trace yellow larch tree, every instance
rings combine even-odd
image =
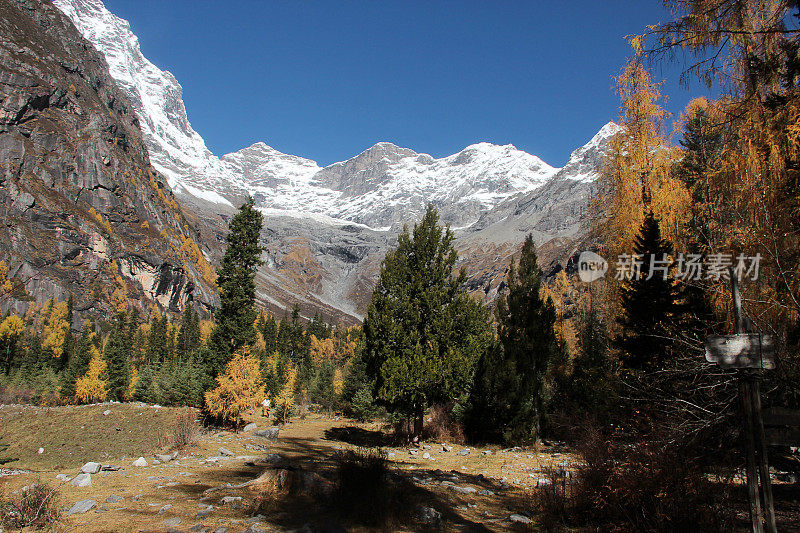
[[[600,237],[611,256],[624,252],[631,253],[632,243],[647,212],[652,210],[661,222],[662,234],[674,243],[678,242],[683,233],[680,227],[690,208],[690,197],[680,181],[670,174],[671,165],[679,158],[679,151],[669,143],[664,131],[667,113],[659,103],[661,97],[660,84],[653,82],[639,55],[628,60],[621,74],[616,79],[616,91],[621,100],[619,125],[621,129],[609,142],[606,157],[601,173],[599,192],[592,200],[591,205],[595,220],[594,233]]]
[[[294,405],[294,390],[296,385],[297,375],[297,368],[292,364],[288,362],[285,374],[285,379],[282,387],[274,402],[278,414],[284,423],[289,415]]]
[[[67,315],[68,311],[68,305],[66,301],[62,302],[57,302],[53,299],[49,299],[41,310],[42,334],[42,347],[51,350],[54,358],[58,358],[62,357],[63,351],[63,346],[66,334],[70,326]]]
[[[75,398],[81,403],[93,403],[102,401],[107,398],[107,382],[105,378],[106,363],[103,359],[100,352],[93,343],[90,349],[91,356],[87,373],[76,381],[75,388]]]
[[[13,290],[13,285],[11,281],[8,277],[8,268],[6,263],[3,259],[0,263],[0,296],[10,295]]]
[[[237,426],[241,424],[243,414],[249,410],[257,407],[263,400],[265,395],[261,372],[259,359],[246,348],[243,352],[236,353],[226,366],[225,372],[216,378],[217,387],[205,393],[205,404],[208,411],[211,415],[227,423]]]

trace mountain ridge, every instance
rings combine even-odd
[[[294,302],[330,315],[358,321],[363,313],[383,257],[404,225],[419,218],[429,203],[438,208],[442,222],[454,228],[463,263],[477,268],[470,285],[491,299],[501,281],[507,261],[530,232],[546,252],[542,261],[566,261],[570,243],[582,235],[586,204],[599,169],[605,144],[618,128],[609,121],[584,145],[575,149],[564,167],[554,168],[540,158],[516,148],[513,144],[497,145],[485,141],[473,143],[454,154],[437,158],[382,140],[352,157],[323,167],[310,159],[282,153],[262,141],[221,156],[213,155],[187,118],[180,83],[167,71],[160,70],[143,56],[128,23],[107,11],[100,0],[54,0],[83,33],[105,56],[123,91],[131,91],[131,103],[143,122],[142,132],[154,166],[166,177],[177,198],[204,220],[206,237],[221,243],[229,217],[246,196],[251,196],[266,218],[262,235],[266,264],[258,273],[260,303],[279,312]]]

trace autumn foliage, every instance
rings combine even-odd
[[[225,367],[225,371],[216,378],[217,387],[205,394],[205,406],[209,414],[229,424],[238,425],[242,422],[242,415],[249,410],[256,408],[263,400],[265,396],[261,373],[259,358],[252,354],[247,349],[236,354]]]
[[[77,400],[81,403],[93,403],[103,401],[106,399],[108,393],[107,388],[108,383],[104,378],[105,371],[107,366],[96,346],[92,345],[90,349],[91,357],[87,373],[82,377],[78,379],[75,385],[75,395]]]

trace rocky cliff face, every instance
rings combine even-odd
[[[48,0],[0,0],[0,243],[0,260],[6,261],[15,289],[0,298],[0,308],[24,311],[30,303],[73,294],[77,309],[104,316],[127,301],[144,310],[156,302],[175,312],[192,299],[211,309],[216,297],[209,279],[212,275],[197,232],[179,208],[165,179],[151,166],[140,128],[140,121],[127,96],[119,89],[104,58]]]

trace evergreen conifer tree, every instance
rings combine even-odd
[[[67,367],[62,375],[61,388],[61,397],[70,399],[75,397],[75,382],[88,371],[89,362],[91,358],[91,348],[93,345],[93,338],[95,335],[91,324],[87,319],[84,323],[82,332],[78,339],[73,353],[70,359]]]
[[[622,361],[628,368],[653,370],[660,368],[666,359],[670,346],[675,323],[680,314],[679,293],[671,272],[658,271],[658,262],[670,257],[672,253],[672,244],[661,236],[659,222],[650,210],[645,217],[639,232],[634,241],[634,251],[641,259],[641,270],[639,276],[633,275],[623,282],[621,299],[624,315],[618,320],[623,328],[615,343],[622,351]],[[671,263],[665,265],[671,268]]]
[[[103,354],[106,364],[107,383],[106,388],[109,400],[122,401],[127,400],[127,393],[129,385],[131,372],[129,357],[131,342],[126,312],[121,312],[115,317],[112,329],[107,338]]]
[[[168,320],[166,315],[162,316],[156,311],[152,319],[147,342],[147,350],[146,359],[150,362],[163,363],[168,360],[168,342],[167,338]]]
[[[252,344],[255,339],[255,330],[253,326],[256,317],[255,302],[255,270],[263,263],[260,256],[263,249],[260,244],[260,234],[263,222],[261,212],[254,208],[252,198],[248,198],[231,220],[227,240],[228,244],[220,266],[217,270],[217,282],[220,292],[220,306],[215,314],[216,326],[211,336],[212,360],[208,362],[214,374],[224,367],[232,353],[247,345]]]
[[[421,435],[424,411],[434,403],[452,401],[466,392],[471,380],[476,361],[490,339],[489,321],[485,308],[464,292],[465,272],[453,277],[454,266],[457,259],[451,230],[440,227],[437,211],[430,205],[421,221],[410,233],[407,226],[399,236],[397,247],[388,252],[381,267],[379,281],[373,293],[364,324],[365,361],[367,372],[374,384],[375,396],[391,409],[414,420],[414,434]]]
[[[499,345],[485,352],[477,372],[471,399],[469,419],[473,421],[471,435],[475,440],[495,440],[499,437],[506,442],[529,442],[540,437],[545,414],[545,380],[551,363],[560,351],[555,330],[556,315],[552,301],[543,299],[540,294],[542,273],[538,265],[533,237],[529,234],[524,242],[518,264],[512,261],[507,280],[508,291],[498,299],[496,311]],[[484,424],[474,422],[478,419],[484,419]]]

